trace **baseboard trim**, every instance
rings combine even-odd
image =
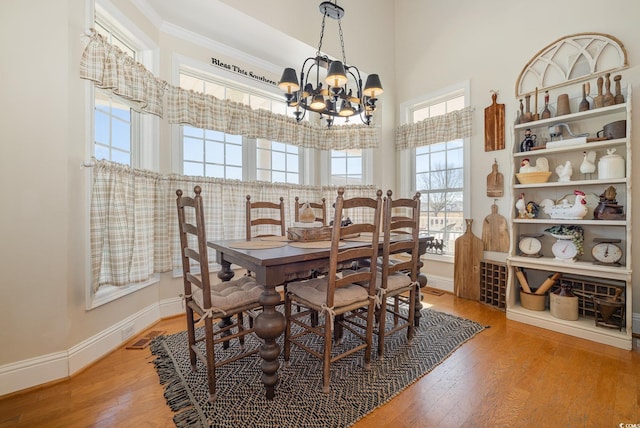
[[[0,397],[9,394],[68,378],[75,374],[119,347],[131,341],[135,335],[148,328],[163,318],[174,316],[183,312],[182,299],[178,298],[170,298],[148,306],[93,336],[64,351],[49,354],[0,366]],[[123,332],[125,328],[132,333],[129,337],[123,337]]]
[[[438,289],[450,293],[454,293],[454,286],[453,279],[448,277],[439,276],[435,275],[427,274],[427,287]]]

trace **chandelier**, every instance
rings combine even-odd
[[[341,22],[345,12],[343,8],[337,5],[337,0],[335,2],[323,1],[318,8],[323,15],[318,49],[315,56],[307,58],[301,67],[299,81],[295,68],[285,68],[278,85],[285,93],[287,105],[296,108],[294,114],[298,123],[304,118],[308,110],[318,113],[321,119],[325,119],[328,127],[332,125],[335,117],[345,117],[348,123],[350,117],[358,115],[364,124],[370,125],[373,113],[376,108],[377,98],[383,91],[378,74],[371,74],[367,76],[366,82],[363,89],[361,75],[359,69],[355,66],[347,64]],[[325,27],[325,21],[327,16],[338,21],[339,34],[342,52],[342,61],[330,59],[327,55],[323,55],[321,51]],[[322,81],[320,76],[325,74],[326,69],[326,77]]]

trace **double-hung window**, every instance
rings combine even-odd
[[[434,238],[436,246],[436,254],[454,255],[454,242],[465,230],[465,214],[468,210],[467,178],[465,174],[466,157],[465,140],[461,138],[450,141],[443,141],[410,149],[413,162],[412,175],[412,188],[421,193],[421,232]],[[462,109],[468,104],[468,92],[464,84],[459,87],[449,89],[406,106],[407,122],[414,123]]]
[[[234,135],[219,131],[203,129],[184,125],[181,132],[182,148],[182,173],[186,175],[197,175],[240,180],[256,180],[272,182],[301,183],[302,151],[295,145],[259,138],[255,139],[240,135]],[[284,100],[257,93],[249,87],[244,87],[192,71],[181,71],[180,76],[180,87],[211,95],[221,99],[227,99],[248,105],[255,109],[265,109],[277,114],[286,114],[286,105]]]
[[[95,88],[94,97],[94,155],[96,159],[105,159],[131,166],[134,162],[134,149],[137,145],[139,138],[137,131],[138,115],[124,100],[107,91]],[[106,38],[109,43],[118,47],[126,54],[136,60],[136,52],[130,43],[126,42],[124,38],[120,37],[106,26],[96,21],[95,26],[96,31]]]

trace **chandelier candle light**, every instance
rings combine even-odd
[[[345,12],[336,2],[325,1],[320,4],[319,9],[323,15],[319,45],[315,57],[309,57],[303,63],[298,81],[296,69],[290,68],[285,68],[278,85],[285,93],[287,105],[296,108],[294,113],[298,123],[304,118],[307,110],[313,111],[320,114],[320,118],[326,119],[327,127],[331,126],[336,116],[348,118],[355,115],[359,115],[363,123],[370,125],[373,113],[376,108],[377,98],[383,91],[378,74],[371,74],[367,76],[366,83],[363,89],[361,74],[358,68],[352,65],[347,65],[341,22]],[[342,61],[332,60],[321,52],[325,26],[325,20],[327,16],[338,21],[338,26],[342,52]],[[328,69],[324,81],[325,87],[320,78],[321,68]]]

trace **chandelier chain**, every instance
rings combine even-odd
[[[321,51],[324,34],[325,26],[326,12],[323,16],[321,27],[320,38],[317,53],[316,51],[316,56],[321,56]]]
[[[346,67],[347,63],[346,60],[346,56],[344,44],[343,33],[341,25],[341,19],[338,19],[339,35],[341,44],[342,54],[343,63]]]

